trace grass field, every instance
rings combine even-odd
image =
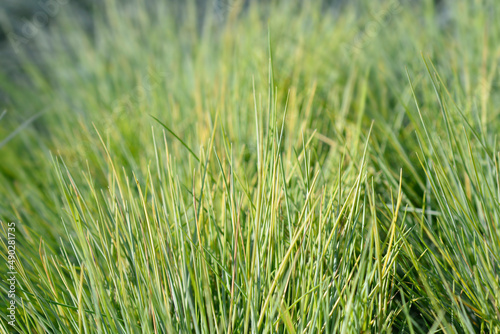
[[[107,0],[95,8],[90,24],[73,11],[70,2],[53,0],[50,15],[40,9],[25,22],[36,29],[8,33],[20,69],[15,73],[0,69],[0,90],[4,97],[0,111],[0,151],[1,289],[0,330],[5,333],[500,333],[500,3],[493,0],[448,1],[438,6],[432,1],[357,1],[333,6],[318,1],[218,2],[199,7],[193,0],[181,3],[132,0]],[[42,24],[40,12],[50,16],[50,25]]]

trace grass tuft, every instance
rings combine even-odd
[[[5,265],[0,274],[0,294],[9,296],[11,271],[16,272],[15,294],[1,300],[16,301],[15,328],[6,306],[0,309],[1,332],[46,333],[500,333],[500,181],[498,61],[500,53],[500,6],[494,1],[455,1],[439,6],[433,1],[364,1],[336,6],[319,1],[221,2],[201,8],[197,2],[107,1],[95,5],[90,22],[84,22],[71,5],[61,7],[53,22],[25,45],[8,33],[19,60],[18,80],[1,80],[0,88],[7,99],[0,115],[0,196],[1,256]],[[8,254],[15,243],[15,262]],[[29,50],[39,52],[36,63]],[[2,78],[13,74],[1,69]]]

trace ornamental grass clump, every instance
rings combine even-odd
[[[500,188],[499,113],[500,5],[493,1],[453,1],[439,5],[432,1],[365,1],[335,5],[320,1],[220,2],[105,1],[83,17],[72,4],[63,5],[36,37],[20,44],[22,34],[3,17],[18,68],[0,70],[1,113],[0,120],[0,160],[1,282],[0,328],[8,333],[500,333]]]

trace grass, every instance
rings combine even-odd
[[[6,97],[0,122],[0,205],[2,266],[0,288],[2,296],[8,296],[8,224],[15,222],[16,328],[9,325],[8,297],[0,310],[2,332],[37,333],[386,333],[500,333],[500,179],[498,62],[500,58],[500,6],[494,1],[453,1],[440,10],[433,2],[366,1],[337,7],[318,2],[218,2],[203,9],[190,0],[186,4],[107,0],[96,8],[90,25],[68,6],[61,7],[50,26],[39,30],[37,37],[24,42],[10,34],[21,67],[16,76],[0,71],[0,88]],[[36,62],[27,50],[38,50]]]

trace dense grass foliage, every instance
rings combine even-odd
[[[9,34],[21,68],[16,75],[0,70],[0,88],[6,98],[0,122],[0,205],[2,266],[0,324],[2,331],[25,333],[432,333],[500,333],[500,100],[499,81],[500,41],[500,4],[493,0],[475,1],[457,0],[438,7],[433,1],[370,1],[333,6],[318,1],[218,2],[201,7],[191,0],[186,3],[105,0],[89,21],[81,21],[70,5],[61,5],[50,26],[38,28],[35,38]],[[8,224],[15,222],[16,328],[8,325]]]

